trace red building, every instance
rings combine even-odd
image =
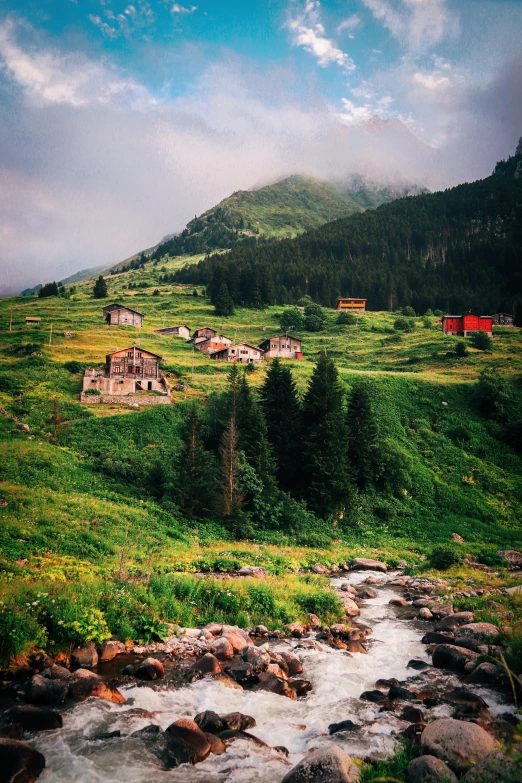
[[[473,313],[469,313],[464,315],[445,315],[442,319],[442,331],[446,334],[456,335],[465,337],[474,332],[483,331],[492,337],[492,330],[493,320],[491,316],[480,316]]]

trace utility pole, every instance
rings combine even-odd
[[[50,325],[50,329],[49,344],[50,346],[52,343],[52,337],[53,327],[52,322]]]
[[[194,350],[194,345],[192,348],[192,383],[194,380],[194,355],[195,357]]]
[[[10,315],[9,332],[12,332],[12,322],[13,312],[13,308],[11,308]]]

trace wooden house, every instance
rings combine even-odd
[[[246,343],[242,343],[234,345],[229,345],[222,349],[209,354],[210,358],[225,361],[249,364],[258,364],[264,359],[264,353],[260,348]]]
[[[492,316],[492,321],[493,325],[512,327],[515,325],[515,319],[513,315],[505,313],[498,313]]]
[[[180,325],[178,326],[166,327],[155,330],[154,329],[155,333],[166,336],[181,337],[188,340],[190,336],[190,330],[188,326],[184,325]]]
[[[365,312],[367,299],[361,298],[346,297],[344,298],[338,298],[336,308],[339,312],[341,310],[353,312]]]
[[[223,335],[217,335],[211,339],[199,340],[196,342],[194,347],[203,353],[210,354],[223,349],[231,345],[233,340]]]
[[[137,346],[127,348],[112,352],[106,356],[106,366],[101,370],[87,369],[83,381],[83,390],[84,394],[88,389],[97,390],[102,395],[127,395],[142,392],[156,392],[170,396],[170,390],[163,374],[159,368],[160,361],[162,357],[150,351],[145,350]]]
[[[260,350],[262,350],[265,358],[275,358],[302,359],[302,341],[294,337],[286,335],[281,335],[268,338],[259,345]]]
[[[195,342],[197,340],[202,338],[209,339],[217,336],[217,331],[209,327],[204,327],[194,331],[192,335],[191,340]]]
[[[444,334],[456,335],[465,337],[474,332],[483,331],[492,337],[492,328],[493,322],[491,316],[480,316],[474,313],[468,313],[463,315],[444,315],[442,319],[442,330]]]
[[[26,316],[25,321],[26,324],[33,324],[38,325],[42,322],[40,317],[34,317]]]
[[[144,314],[141,313],[127,306],[116,303],[113,303],[103,308],[103,315],[105,320],[108,325],[129,325],[141,328],[143,323]]]

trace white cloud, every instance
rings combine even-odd
[[[361,0],[364,4],[381,23],[408,49],[415,52],[422,52],[458,34],[460,28],[457,14],[448,7],[448,0]]]
[[[192,5],[188,7],[183,6],[175,2],[171,7],[171,13],[176,14],[189,14],[193,13],[198,10],[197,6]]]
[[[335,64],[350,73],[356,66],[351,57],[336,46],[332,40],[326,36],[326,31],[320,20],[320,3],[316,0],[306,0],[304,7],[297,16],[289,18],[286,25],[290,31],[293,45],[302,47],[316,58],[319,66],[324,67]]]
[[[430,90],[444,90],[449,88],[453,85],[451,81],[447,76],[443,76],[438,73],[425,73],[417,72],[413,74],[412,80],[415,84]]]
[[[362,22],[361,17],[357,14],[352,14],[340,23],[337,28],[337,33],[339,34],[345,31],[352,32],[360,26]]]
[[[345,124],[349,125],[356,124],[360,124],[369,121],[375,113],[370,104],[367,104],[356,106],[350,99],[342,98],[343,110],[339,115],[340,120]]]

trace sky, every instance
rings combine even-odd
[[[179,230],[191,219],[234,191],[267,184],[289,174],[298,173],[349,183],[355,174],[377,184],[412,183],[436,190],[489,175],[497,161],[513,153],[522,131],[522,0],[193,0],[198,5],[161,0],[0,0],[0,293],[63,278],[83,268],[113,264]],[[375,125],[375,115],[390,122]]]

